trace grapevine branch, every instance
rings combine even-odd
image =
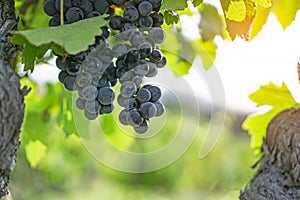
[[[0,42],[0,198],[8,194],[8,188],[9,178],[15,164],[16,153],[20,143],[19,140],[20,128],[22,124],[24,115],[24,96],[30,91],[26,88],[20,89],[20,85],[19,78],[12,68],[14,68],[16,56],[16,47],[9,43],[9,32],[16,29],[17,20],[15,15],[14,0],[2,0],[0,3]]]

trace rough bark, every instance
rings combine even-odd
[[[264,154],[260,161],[260,165],[258,171],[249,184],[245,189],[241,191],[240,200],[300,200],[300,108],[292,108],[284,111],[278,114],[270,123],[267,130],[266,138],[264,141],[262,149]]]
[[[27,88],[20,89],[20,85],[19,78],[16,73],[12,69],[16,56],[16,47],[9,43],[9,31],[10,31],[16,28],[17,20],[15,15],[14,0],[1,0],[0,3],[0,71],[0,198],[8,194],[8,184],[10,175],[15,165],[16,152],[19,146],[19,136],[24,114],[24,97],[28,91]]]

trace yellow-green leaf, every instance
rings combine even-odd
[[[299,9],[300,4],[300,0],[273,0],[273,8],[272,6],[273,11],[277,18],[277,19],[283,28],[284,29],[292,23],[295,19],[296,14],[298,9]]]
[[[256,3],[258,3],[256,4],[265,8],[268,8],[272,6],[272,1],[270,0],[251,0]]]
[[[296,105],[297,103],[294,99],[290,92],[285,83],[284,84],[283,82],[281,87],[279,87],[272,83],[268,83],[270,84],[268,85],[261,86],[259,90],[251,94],[249,97],[252,101],[256,102],[258,106],[267,105],[275,106],[280,107],[285,107],[291,105]]]
[[[279,87],[271,83],[268,85],[261,86],[261,88],[249,96],[249,97],[253,102],[257,103],[257,106],[269,105],[273,108],[266,113],[255,115],[257,114],[249,115],[243,123],[243,129],[247,130],[251,136],[251,146],[255,151],[255,153],[259,153],[262,145],[263,139],[265,137],[267,128],[270,121],[274,118],[276,114],[288,108],[299,106],[299,104],[295,101],[285,83],[282,83],[282,86]]]
[[[36,168],[39,163],[45,158],[47,152],[47,148],[41,141],[37,140],[35,141],[30,141],[25,147],[26,157],[29,163],[32,168]]]
[[[242,22],[246,17],[246,6],[243,0],[239,0],[241,1],[231,1],[231,2],[228,7],[228,9],[229,10],[225,11],[226,17],[227,19],[232,20],[238,22]]]
[[[257,10],[256,15],[253,21],[251,33],[251,37],[252,39],[260,32],[262,28],[265,24],[270,13],[271,9],[272,8],[266,8],[261,6],[257,6]]]

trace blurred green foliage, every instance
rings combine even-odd
[[[60,105],[63,99],[64,92],[59,84],[47,84],[43,86],[37,85],[27,78],[22,80],[23,84],[30,85],[33,89],[27,98],[28,105],[32,104],[36,105],[27,109],[21,137],[22,144],[18,153],[17,165],[11,180],[11,190],[15,200],[29,199],[33,200],[38,199],[48,200],[57,199],[61,200],[98,199],[148,199],[169,200],[194,199],[221,199],[228,200],[237,199],[239,193],[238,191],[250,178],[255,171],[250,168],[256,161],[248,145],[249,139],[245,133],[233,132],[231,127],[234,117],[227,116],[227,122],[220,140],[210,154],[202,160],[198,159],[199,150],[209,123],[208,119],[201,119],[199,123],[200,129],[194,142],[188,150],[173,164],[158,171],[142,174],[132,174],[120,172],[112,169],[99,162],[86,150],[78,136],[74,134],[68,136],[55,122],[62,111]],[[101,120],[101,125],[111,142],[131,151],[137,151],[141,146],[137,147],[134,142],[125,141],[112,123],[114,115],[108,115]],[[143,151],[150,151],[161,147],[169,142],[174,136],[179,113],[173,112],[171,118],[172,123],[167,123],[159,137],[149,144],[146,139],[142,146]],[[40,160],[38,159],[34,166],[30,164],[26,156],[28,144],[34,144],[30,141],[39,141],[47,147]],[[38,143],[37,148],[44,147]]]

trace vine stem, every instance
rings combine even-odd
[[[64,4],[64,0],[61,0],[60,3],[60,21],[61,25],[64,25],[64,8],[63,10]]]

